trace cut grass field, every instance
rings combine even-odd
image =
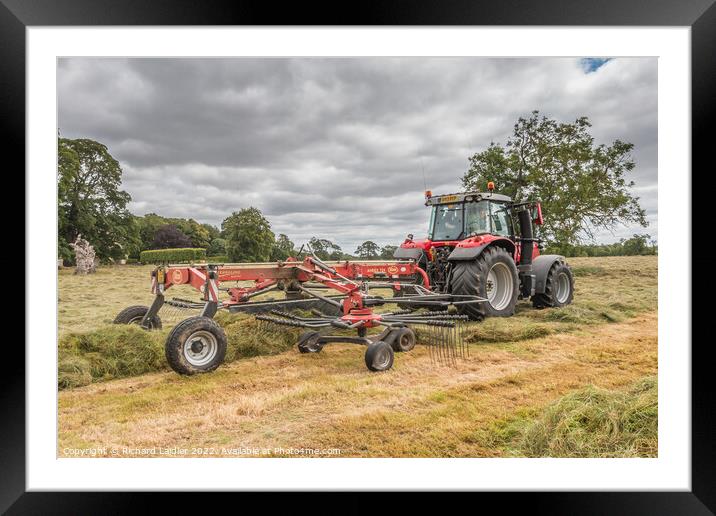
[[[363,363],[363,348],[355,345],[329,345],[318,355],[301,355],[291,346],[292,334],[281,334],[278,339],[262,335],[251,319],[221,317],[229,337],[233,360],[207,376],[181,377],[171,372],[149,372],[165,367],[162,346],[165,331],[150,334],[134,328],[109,326],[113,318],[125,305],[150,303],[149,267],[104,267],[94,276],[80,277],[61,270],[59,282],[60,376],[75,366],[81,379],[59,393],[59,456],[70,455],[72,449],[102,448],[107,456],[112,449],[127,449],[121,456],[140,454],[142,449],[163,448],[206,449],[209,455],[234,455],[236,451],[259,448],[279,457],[291,449],[339,450],[340,456],[391,457],[600,456],[656,456],[657,316],[657,257],[570,258],[576,278],[575,304],[562,309],[534,310],[522,301],[515,317],[471,324],[466,333],[471,355],[454,368],[434,364],[424,346],[396,356],[394,368],[386,373],[369,373]],[[174,296],[196,298],[195,293],[177,291]]]

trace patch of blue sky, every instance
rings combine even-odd
[[[596,71],[605,64],[613,58],[582,58],[580,63],[585,73],[591,73]]]

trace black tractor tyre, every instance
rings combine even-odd
[[[519,284],[517,268],[512,256],[503,248],[496,246],[490,246],[481,253],[475,260],[454,262],[450,285],[451,293],[459,295],[475,295],[488,299],[488,288],[505,288],[504,294],[495,302],[500,301],[499,306],[494,306],[488,301],[456,305],[458,313],[469,316],[472,320],[481,320],[487,317],[508,317],[514,314],[516,304],[519,292]],[[496,281],[511,281],[511,292],[509,284],[489,285],[487,280],[489,272],[496,268],[499,272],[493,274],[493,278],[500,278]]]
[[[321,351],[323,347],[323,345],[317,342],[321,334],[317,331],[308,331],[301,334],[298,341],[298,348],[300,353],[317,353]]]
[[[165,343],[165,356],[171,368],[176,372],[183,375],[190,375],[211,372],[223,363],[227,348],[227,338],[223,329],[210,317],[196,316],[184,320],[177,324],[169,334]]]
[[[399,330],[397,330],[397,334],[396,338],[392,341],[391,345],[392,349],[396,352],[407,352],[411,350],[415,347],[416,343],[416,337],[415,332],[411,329],[406,327]]]
[[[376,341],[370,344],[369,344],[365,354],[365,362],[368,369],[375,372],[386,371],[392,367],[394,359],[394,351],[390,345],[383,341]]]
[[[142,321],[144,317],[149,310],[148,306],[134,305],[136,306],[131,306],[124,309],[116,316],[113,322],[115,324],[135,324],[139,325]],[[153,330],[162,328],[161,320],[158,315],[154,315],[150,320],[148,329]]]
[[[545,281],[545,292],[533,295],[531,299],[534,307],[539,309],[550,307],[562,307],[569,304],[573,301],[574,293],[574,278],[570,266],[558,259],[550,268]]]

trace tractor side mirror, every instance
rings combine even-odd
[[[543,225],[544,224],[541,208],[541,203],[537,202],[533,206],[531,210],[531,216],[532,220],[535,225]]]

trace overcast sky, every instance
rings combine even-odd
[[[230,213],[251,205],[260,208],[276,233],[285,233],[298,245],[315,235],[338,243],[347,253],[368,238],[380,244],[399,244],[407,233],[425,236],[429,214],[423,204],[423,171],[434,194],[458,191],[471,154],[485,149],[491,141],[504,142],[517,119],[536,109],[563,122],[587,115],[598,144],[619,139],[635,144],[636,169],[630,174],[651,226],[644,228],[621,228],[597,235],[600,242],[612,242],[636,232],[657,236],[657,60],[653,58],[618,58],[605,62],[566,58],[495,59],[491,58],[213,59],[151,59],[65,58],[58,62],[59,127],[62,137],[95,139],[105,144],[123,168],[123,188],[133,196],[129,209],[137,215],[153,212],[166,216],[191,218],[217,225]]]

